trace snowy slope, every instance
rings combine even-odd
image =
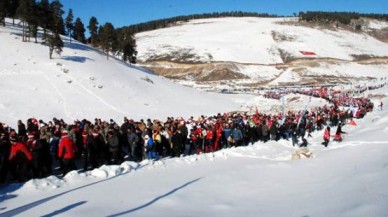
[[[388,45],[368,35],[355,33],[339,29],[335,31],[331,30],[324,30],[293,25],[286,25],[280,24],[278,22],[289,21],[295,18],[257,18],[247,17],[243,18],[223,18],[192,20],[177,26],[146,32],[136,34],[139,54],[139,59],[144,61],[155,56],[172,55],[180,52],[194,54],[193,60],[205,62],[210,61],[227,61],[243,63],[270,64],[283,63],[279,50],[282,50],[296,58],[306,57],[299,52],[302,51],[308,51],[315,52],[317,57],[323,58],[324,57],[347,60],[353,60],[352,55],[361,55],[388,56]],[[382,22],[371,22],[371,27],[387,25]]]
[[[0,121],[15,126],[18,119],[24,120],[34,117],[48,121],[54,117],[63,118],[68,121],[85,118],[92,119],[98,117],[107,120],[112,118],[120,122],[124,116],[135,119],[146,118],[164,118],[170,116],[180,116],[187,117],[192,115],[213,114],[226,111],[235,110],[240,107],[240,101],[235,102],[234,97],[201,92],[175,84],[168,80],[153,74],[141,68],[134,66],[130,66],[112,58],[108,60],[105,55],[101,54],[92,48],[73,41],[70,45],[64,37],[65,47],[61,56],[55,56],[51,61],[48,57],[48,48],[40,44],[21,42],[20,29],[7,23],[7,27],[0,27],[0,58],[2,62],[0,69]],[[248,97],[239,96],[240,100]],[[217,107],[220,103],[224,107]]]

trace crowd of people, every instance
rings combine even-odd
[[[146,159],[152,159],[157,160],[164,157],[178,157],[185,155],[213,152],[225,148],[243,146],[260,141],[277,140],[282,139],[291,140],[293,146],[307,146],[307,139],[314,130],[324,130],[324,141],[323,145],[328,146],[330,138],[330,127],[338,127],[333,139],[341,140],[342,126],[354,117],[359,117],[350,108],[342,108],[338,106],[337,98],[330,98],[331,104],[312,108],[308,111],[288,112],[284,114],[266,114],[256,111],[254,115],[247,112],[237,112],[221,114],[210,116],[191,117],[187,119],[170,117],[165,121],[147,119],[136,121],[126,117],[120,124],[113,120],[105,121],[97,118],[93,121],[85,120],[76,120],[72,123],[67,123],[62,119],[54,119],[47,122],[33,118],[28,119],[25,125],[20,119],[17,124],[17,129],[13,129],[5,124],[0,125],[0,181],[4,183],[8,180],[21,182],[31,178],[42,178],[56,173],[64,175],[74,169],[91,170],[105,164],[119,164],[125,160],[138,161]],[[357,98],[351,100],[359,110],[367,112],[373,110],[373,104],[367,98]],[[60,168],[57,172],[56,165]]]

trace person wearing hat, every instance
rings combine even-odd
[[[33,158],[31,153],[23,143],[18,141],[16,137],[10,137],[11,148],[10,153],[8,158],[10,165],[10,172],[13,177],[20,182],[22,182],[27,178],[29,177],[28,170],[31,164],[32,158]]]
[[[58,152],[58,156],[62,161],[62,166],[63,176],[65,176],[69,171],[77,169],[76,168],[74,160],[75,154],[77,150],[75,145],[73,141],[70,139],[67,131],[62,131],[61,135],[61,139],[59,145]]]
[[[33,178],[43,178],[42,164],[42,145],[40,141],[36,138],[36,134],[34,132],[30,132],[29,134],[28,132],[28,139],[26,143],[28,148],[32,155],[32,162]]]
[[[99,167],[99,160],[101,161],[100,156],[99,158],[101,151],[102,153],[102,147],[104,146],[103,141],[98,130],[99,129],[88,130],[86,137],[86,141],[84,144],[85,153],[84,156],[84,171],[88,170],[90,166],[92,170],[93,169]]]

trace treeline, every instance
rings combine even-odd
[[[75,19],[71,8],[69,10],[65,19],[63,19],[64,13],[63,6],[59,0],[53,0],[50,4],[49,0],[42,0],[38,2],[34,0],[0,0],[0,21],[1,25],[6,26],[5,18],[9,17],[13,19],[13,25],[15,25],[15,19],[19,19],[22,26],[22,42],[30,41],[31,38],[35,38],[35,43],[40,36],[42,43],[49,47],[49,56],[51,60],[54,51],[60,55],[64,45],[60,35],[67,35],[71,44],[72,38],[83,43],[89,43],[93,46],[100,49],[107,54],[107,59],[111,53],[116,56],[120,56],[124,61],[128,61],[132,63],[136,62],[136,42],[132,33],[121,29],[115,29],[112,24],[107,22],[100,27],[96,17],[91,18],[87,27],[90,34],[90,38],[86,39],[85,34],[86,28],[79,17]],[[42,34],[38,34],[39,26],[42,30]]]
[[[122,28],[134,34],[136,33],[164,28],[174,25],[179,22],[188,22],[189,20],[198,19],[212,18],[229,17],[279,17],[276,15],[272,15],[265,13],[246,12],[238,11],[234,11],[230,12],[218,12],[210,13],[198,14],[183,16],[178,16],[170,18],[160,19],[142,23],[128,26]]]
[[[306,12],[300,12],[299,15],[299,19],[305,21],[311,22],[328,23],[338,22],[342,24],[347,25],[351,24],[351,21],[354,20],[360,19],[362,17],[388,21],[388,14],[368,14],[352,12],[332,12],[312,11],[308,11]]]

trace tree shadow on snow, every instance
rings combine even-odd
[[[72,61],[82,63],[86,62],[86,60],[88,60],[95,61],[87,57],[79,56],[62,56],[64,57],[60,58],[68,61]]]
[[[16,197],[18,196],[10,193],[13,192],[22,187],[24,185],[21,183],[13,183],[6,186],[0,190],[0,204],[4,202],[6,200],[12,199]],[[4,207],[0,207],[0,210],[6,209]]]
[[[64,213],[70,210],[87,202],[88,201],[82,201],[75,203],[67,206],[61,209],[57,210],[54,211],[48,214],[41,216],[43,217],[47,217],[59,215],[59,214]]]
[[[155,198],[147,203],[144,204],[126,211],[121,212],[116,214],[109,215],[108,217],[114,217],[128,214],[139,210],[145,208],[166,197],[171,195],[177,191],[182,189],[198,181],[203,178],[198,178],[186,183],[185,184],[174,189],[162,195]]]
[[[0,212],[0,216],[13,216],[18,215],[30,209],[45,203],[56,198],[72,192],[75,191],[85,188],[101,183],[115,178],[120,177],[120,175],[116,176],[114,176],[106,179],[91,183],[80,187],[63,192],[52,196],[35,201],[21,206],[5,212],[1,213]],[[1,208],[0,210],[1,212]]]
[[[63,40],[64,42],[65,47],[71,49],[75,50],[90,51],[95,51],[96,49],[89,46],[73,40],[70,44],[67,38]]]

